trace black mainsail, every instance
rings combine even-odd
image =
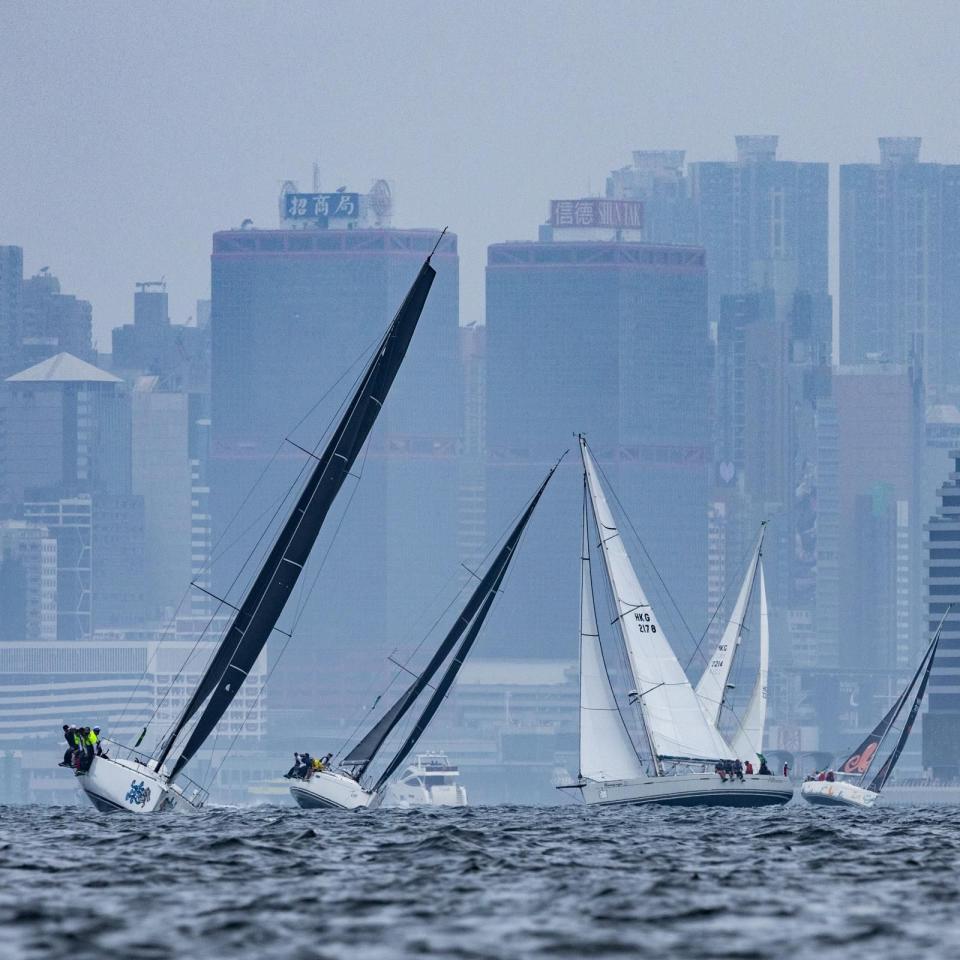
[[[912,678],[891,707],[862,743],[837,768],[840,773],[859,775],[861,784],[866,777],[884,741],[896,723],[912,691],[916,691],[908,717],[895,746],[867,789],[879,793],[889,777],[908,739],[924,696],[942,631],[945,614],[922,660]]]
[[[440,706],[476,639],[503,580],[524,530],[548,483],[559,465],[559,461],[550,470],[470,597],[466,605],[425,668],[379,721],[344,759],[342,765],[354,767],[353,776],[360,779],[391,733],[427,687],[456,646],[456,652],[402,746],[372,789],[378,791],[405,759]]]
[[[295,506],[276,539],[253,584],[238,607],[220,645],[181,716],[165,742],[157,761],[158,771],[179,736],[207,701],[169,776],[172,780],[196,753],[230,705],[261,652],[276,624],[298,579],[330,509],[375,422],[403,360],[425,304],[435,275],[430,253],[380,343],[336,429],[303,488]]]
[[[874,792],[879,793],[887,781],[909,737],[927,687],[942,629],[942,624],[936,634],[927,653],[925,660],[921,664],[922,676],[907,719],[894,748],[883,764],[871,783],[868,789]],[[916,674],[908,689],[912,688],[916,680]]]

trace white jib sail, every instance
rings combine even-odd
[[[763,568],[761,560],[759,571],[760,615],[760,658],[757,678],[745,712],[736,733],[732,739],[732,744],[736,756],[742,759],[748,759],[753,755],[763,753],[763,737],[766,715],[769,654],[769,621]]]
[[[595,465],[582,437],[581,452],[601,545],[601,554],[614,596],[616,616],[646,724],[648,736],[657,755],[663,757],[714,759],[733,757],[731,749],[702,708],[701,703],[673,651],[640,584],[621,538],[599,481]]]
[[[696,692],[707,715],[715,725],[718,723],[729,680],[730,673],[739,647],[762,548],[763,536],[761,532],[737,598],[723,633],[696,687]]]
[[[635,779],[644,776],[644,770],[621,717],[609,679],[602,652],[595,611],[589,550],[589,524],[584,503],[581,562],[580,685],[580,774],[582,778],[599,781]]]

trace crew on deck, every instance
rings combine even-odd
[[[106,756],[102,748],[100,733],[100,727],[72,726],[68,724],[63,724],[63,736],[68,746],[59,765],[72,768],[78,773],[84,773],[89,769],[95,756]]]
[[[308,752],[300,753],[294,753],[294,764],[283,778],[308,780],[315,774],[325,771],[328,767],[333,754],[329,753],[322,758],[312,758]]]

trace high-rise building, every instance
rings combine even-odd
[[[28,487],[59,488],[68,493],[80,490],[120,494],[130,493],[130,398],[121,379],[64,352],[7,378],[2,394],[3,454],[2,466],[6,500],[16,509]]]
[[[439,239],[440,231],[378,228],[372,206],[375,194],[298,194],[287,186],[281,198],[284,230],[239,229],[214,234],[212,262],[212,346],[210,480],[216,590],[226,591],[254,542],[247,538],[231,553],[225,549],[275,497],[274,479],[310,466],[309,456],[293,444],[312,449],[320,440],[422,264]],[[457,543],[459,456],[463,402],[459,349],[457,240],[448,232],[432,257],[437,276],[405,361],[365,452],[334,511],[347,511],[342,521],[329,524],[304,576],[304,595],[320,570],[314,601],[272,682],[271,722],[290,729],[307,729],[328,704],[317,692],[317,683],[334,684],[343,659],[337,652],[388,654],[390,643],[399,642],[437,590],[459,568]],[[309,219],[298,219],[299,199],[309,197]],[[344,221],[335,211],[348,208],[362,215]]]
[[[144,537],[145,575],[149,588],[147,595],[150,616],[159,620],[169,620],[185,603],[192,572],[193,470],[190,453],[190,398],[188,394],[161,390],[158,376],[144,376],[137,379],[132,394],[132,491],[144,499]]]
[[[138,374],[158,375],[163,389],[202,393],[208,391],[209,363],[209,328],[201,322],[198,303],[198,321],[193,325],[173,324],[168,317],[168,297],[165,281],[138,282],[134,298],[134,322],[114,329],[112,335],[112,368],[132,379]]]
[[[583,432],[664,580],[646,568],[644,581],[679,645],[690,638],[680,616],[697,636],[705,623],[710,433],[710,381],[713,353],[708,334],[706,260],[702,248],[619,241],[584,241],[573,227],[553,230],[554,241],[494,244],[489,248],[486,277],[487,398],[487,529],[491,542],[530,495],[550,464]],[[574,656],[581,505],[580,466],[568,458],[542,500],[505,590],[514,596],[508,630],[494,618],[484,636],[485,653],[557,657]]]
[[[14,520],[0,521],[0,640],[11,642],[50,642],[57,640],[57,542],[45,527]]]
[[[644,239],[656,242],[696,243],[705,247],[709,284],[709,312],[712,325],[719,323],[722,297],[771,290],[788,309],[797,290],[812,295],[828,294],[828,164],[777,160],[778,136],[736,136],[737,160],[691,162],[684,173],[684,150],[634,151],[632,165],[613,172],[607,182],[607,196],[644,202]],[[830,346],[828,318],[826,347]]]
[[[95,358],[92,337],[92,306],[88,301],[62,293],[59,280],[44,268],[39,274],[23,281],[22,293],[21,348],[22,363],[32,365],[64,352],[91,363]]]
[[[89,639],[97,629],[137,626],[146,619],[144,568],[144,503],[142,497],[124,494],[86,492],[67,495],[57,490],[32,489],[23,504],[23,515],[28,522],[46,528],[57,543],[57,639],[62,642]]]
[[[840,166],[840,359],[845,364],[858,364],[874,358],[897,363],[921,362],[928,399],[935,402],[956,402],[960,387],[960,164],[919,163],[920,137],[885,137],[880,139],[880,164],[849,164]]]
[[[17,246],[0,246],[0,375],[9,375],[21,366],[20,357],[21,331],[21,308],[23,273],[23,250]]]
[[[943,631],[927,693],[929,708],[923,719],[923,766],[932,770],[934,777],[940,780],[956,780],[960,775],[960,448],[952,451],[951,468],[937,494],[939,502],[936,512],[925,526],[926,606],[928,615],[924,621],[925,630],[931,637],[943,619]]]
[[[917,489],[922,470],[924,434],[921,388],[915,369],[899,365],[879,364],[836,368],[828,395],[817,404],[818,459],[817,490],[818,503],[816,547],[817,630],[820,644],[815,665],[894,672],[909,667],[918,653],[919,530]]]

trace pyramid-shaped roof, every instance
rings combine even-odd
[[[88,382],[121,383],[121,379],[67,352],[62,352],[7,378],[7,382],[17,383],[28,382]]]

